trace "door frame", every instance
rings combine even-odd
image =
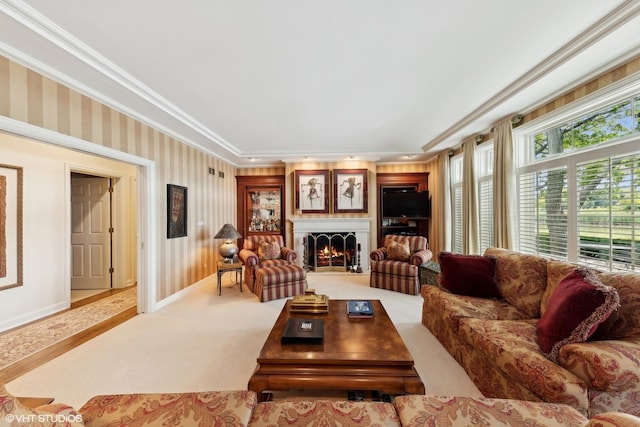
[[[111,288],[116,289],[126,287],[135,284],[135,278],[130,281],[125,280],[125,273],[124,268],[126,264],[126,255],[131,244],[129,224],[136,220],[129,217],[129,213],[126,207],[131,197],[129,175],[111,171],[112,170],[90,168],[80,165],[67,163],[65,166],[68,182],[66,185],[67,191],[71,191],[71,174],[75,172],[94,176],[98,178],[104,178],[111,179],[113,189],[110,208],[111,212],[111,225],[114,230],[110,245],[111,253],[111,267],[114,267],[114,271],[111,275]],[[65,200],[71,200],[71,193],[66,195]],[[71,211],[69,211],[69,221],[71,221]]]
[[[136,179],[137,249],[137,306],[138,313],[148,313],[156,310],[156,301],[157,275],[155,267],[157,256],[157,249],[155,232],[157,219],[155,210],[156,198],[155,192],[156,170],[155,162],[151,160],[86,141],[0,115],[0,131],[42,142],[136,165],[137,169]],[[64,286],[68,303],[70,300],[71,246],[70,213],[67,211],[65,251],[65,268],[66,274]],[[68,179],[70,182],[70,174],[67,174]]]

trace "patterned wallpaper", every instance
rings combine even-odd
[[[640,72],[640,56],[614,69],[606,72],[583,85],[551,101],[545,105],[526,114],[520,124],[527,122],[542,116],[571,103],[572,102],[581,98],[635,73]]]
[[[164,134],[119,112],[24,67],[0,55],[0,115],[4,116],[154,161],[156,165],[156,181],[158,222],[157,235],[157,301],[161,300],[214,273],[218,242],[211,238],[227,222],[234,222],[236,214],[235,180],[236,168],[229,164]],[[188,236],[184,238],[166,239],[166,185],[169,183],[188,187]],[[209,168],[215,168],[216,175],[209,175]],[[224,172],[225,178],[218,177],[218,171]],[[205,226],[197,227],[199,221]]]

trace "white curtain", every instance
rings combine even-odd
[[[438,229],[439,251],[451,251],[452,246],[451,241],[452,230],[451,211],[450,164],[450,156],[448,151],[441,153],[438,157],[439,173],[440,181],[438,187],[439,194],[438,215],[440,220]]]
[[[478,254],[480,246],[479,241],[479,223],[478,208],[477,183],[475,167],[476,149],[476,143],[473,139],[463,143],[463,186],[462,190],[463,218],[462,229],[463,233],[462,237],[463,253],[468,254]]]
[[[517,199],[515,184],[514,163],[515,165],[512,134],[512,121],[508,119],[494,127],[494,169],[493,180],[494,246],[508,249],[515,249],[515,238],[514,227],[516,219]]]

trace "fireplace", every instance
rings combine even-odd
[[[351,271],[356,269],[357,265],[356,236],[354,232],[328,232],[324,233],[309,233],[306,237],[306,266],[311,271],[319,272],[324,271]]]
[[[310,217],[294,216],[289,219],[293,227],[293,246],[297,253],[297,265],[309,267],[313,264],[309,260],[309,245],[312,240],[309,236],[315,234],[350,236],[345,243],[346,247],[341,247],[341,251],[347,250],[351,258],[351,262],[357,262],[352,253],[353,248],[360,249],[360,259],[361,271],[365,272],[369,271],[370,232],[372,224],[372,218],[334,217]],[[331,270],[326,268],[314,271],[330,271],[336,273],[348,273],[349,260],[345,261],[347,265],[341,265],[337,267],[337,260],[335,256],[331,260]],[[330,245],[326,250],[331,251]],[[337,246],[338,241],[333,244]]]

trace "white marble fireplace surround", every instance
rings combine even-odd
[[[289,218],[293,225],[293,244],[297,254],[297,263],[302,266],[304,255],[304,248],[303,237],[306,237],[308,233],[339,232],[354,232],[356,236],[356,241],[361,245],[360,258],[360,264],[363,271],[368,273],[369,269],[370,239],[372,222],[372,218],[349,218],[340,217],[336,218]]]

